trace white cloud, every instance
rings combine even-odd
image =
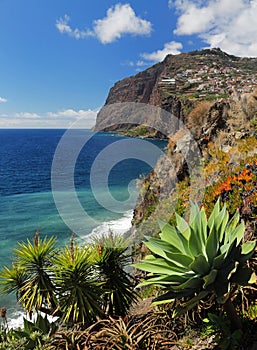
[[[152,27],[151,23],[139,17],[137,17],[134,11],[129,4],[117,4],[113,7],[108,9],[107,14],[105,18],[94,21],[94,30],[98,38],[103,44],[110,43],[118,39],[123,35],[127,34],[138,35],[148,35],[151,33]]]
[[[92,128],[95,124],[96,116],[98,111],[86,110],[79,110],[68,109],[55,112],[49,112],[40,114],[36,113],[22,112],[16,113],[12,115],[0,114],[0,128],[67,128],[71,127],[80,128]]]
[[[7,101],[7,99],[2,97],[0,97],[0,103],[8,102]]]
[[[136,15],[130,4],[116,4],[115,6],[108,9],[106,16],[102,19],[95,20],[93,24],[93,30],[85,29],[87,30],[72,29],[69,24],[70,18],[68,15],[66,15],[56,21],[56,27],[60,33],[68,35],[77,39],[83,39],[92,36],[96,37],[100,42],[104,44],[111,43],[120,38],[124,35],[128,34],[135,35],[150,35],[152,28],[152,24],[148,21],[141,18]]]
[[[70,17],[67,15],[64,16],[64,17],[57,20],[56,23],[56,27],[59,31],[59,32],[63,34],[67,34],[70,36],[75,38],[76,39],[83,39],[92,36],[94,36],[94,32],[93,32],[89,30],[79,30],[78,28],[72,29],[69,25]]]
[[[256,20],[257,14],[257,0],[210,0],[207,2],[203,0],[196,0],[192,1],[186,0],[174,0],[172,3],[178,15],[177,25],[174,34],[179,35],[197,35],[211,47],[219,47],[228,53],[240,56],[257,56],[257,42],[256,44],[257,30]]]
[[[173,41],[172,41],[165,44],[163,49],[162,50],[158,50],[154,52],[150,53],[145,53],[141,54],[141,57],[145,59],[150,61],[157,62],[161,61],[169,54],[178,54],[180,53],[183,46],[181,43]]]
[[[36,114],[36,113],[20,112],[21,113],[16,113],[15,116],[15,118],[20,119],[39,119],[41,118],[40,115]]]

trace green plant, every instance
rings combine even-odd
[[[245,227],[243,222],[239,223],[240,218],[238,211],[230,220],[225,204],[220,211],[220,201],[218,200],[208,220],[204,209],[199,210],[196,204],[191,205],[189,224],[181,216],[176,215],[177,226],[173,227],[168,224],[161,223],[160,238],[148,237],[145,244],[153,254],[134,266],[151,274],[138,286],[157,285],[165,292],[154,300],[158,303],[167,303],[174,299],[187,298],[182,308],[177,308],[176,313],[189,310],[210,294],[214,294],[218,303],[222,304],[235,328],[239,328],[241,324],[236,314],[231,300],[239,285],[245,285],[256,282],[256,277],[252,269],[246,266],[246,262],[253,254],[256,242],[250,242],[242,243]]]
[[[117,315],[124,316],[128,313],[131,303],[136,301],[138,297],[134,287],[135,284],[132,276],[125,270],[131,260],[131,256],[128,252],[128,246],[129,242],[119,235],[115,235],[110,232],[109,234],[93,238],[92,247],[90,252],[91,260],[96,270],[98,278],[101,282],[103,305],[103,309],[105,313],[111,316]]]
[[[101,309],[101,282],[98,280],[91,262],[90,261],[90,250],[86,248],[81,248],[76,246],[71,248],[66,247],[61,250],[55,259],[54,267],[53,271],[54,275],[54,281],[56,288],[56,292],[58,303],[58,308],[61,312],[62,321],[70,324],[81,323],[88,325],[95,321],[97,317],[103,315],[103,311]]]
[[[122,349],[145,350],[162,350],[167,349],[174,345],[177,339],[176,334],[173,329],[173,325],[166,313],[151,313],[146,315],[136,316],[132,316],[121,319],[123,318],[103,320],[87,329],[90,334],[87,344],[89,349],[124,350]]]
[[[137,300],[137,294],[134,288],[134,280],[126,270],[130,260],[127,250],[128,246],[122,237],[110,235],[98,238],[89,246],[80,247],[74,244],[73,235],[69,247],[64,247],[58,250],[54,248],[55,238],[41,240],[38,233],[33,241],[28,240],[27,243],[19,243],[19,248],[14,250],[15,258],[11,268],[5,267],[0,274],[0,280],[3,293],[11,293],[15,292],[21,305],[30,315],[35,311],[41,311],[59,317],[65,323],[70,325],[81,323],[85,326],[92,324],[98,317],[102,317],[106,314],[113,315],[125,315],[133,301]]]
[[[207,329],[209,333],[210,334],[214,334],[215,336],[215,341],[217,341],[220,349],[222,350],[237,349],[240,344],[242,337],[242,330],[240,329],[235,330],[231,332],[231,327],[229,319],[228,320],[222,312],[218,315],[210,313],[208,313],[208,317],[203,320],[207,325]]]
[[[40,310],[49,313],[55,308],[56,304],[54,293],[54,286],[51,279],[50,272],[52,265],[52,260],[55,242],[55,238],[53,236],[52,238],[41,240],[37,234],[34,243],[28,240],[27,243],[18,243],[19,247],[20,248],[14,249],[15,261],[10,269],[6,267],[3,270],[0,275],[2,287],[2,291],[5,293],[11,293],[15,291],[19,301],[27,312],[31,314],[33,311]]]
[[[37,349],[37,350],[41,349],[43,345],[49,338],[52,335],[57,331],[58,325],[55,323],[50,323],[46,317],[42,317],[39,313],[34,323],[24,318],[22,323],[24,323],[23,328],[20,328],[17,330],[12,329],[8,332],[2,332],[2,335],[0,339],[0,349],[22,349],[26,350],[33,349]]]

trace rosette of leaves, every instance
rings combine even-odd
[[[240,217],[238,211],[230,220],[225,204],[221,210],[219,199],[208,219],[203,208],[200,210],[196,204],[191,204],[189,223],[185,221],[182,217],[176,214],[176,228],[161,222],[161,232],[159,238],[147,237],[145,244],[152,253],[144,260],[134,266],[149,273],[146,279],[138,286],[157,285],[165,292],[154,300],[159,303],[166,303],[175,299],[186,298],[187,302],[184,305],[184,310],[188,310],[193,307],[210,293],[214,293],[218,303],[224,304],[229,302],[236,287],[247,285],[256,281],[256,277],[253,270],[245,265],[254,253],[256,242],[252,241],[242,243],[245,229],[244,221],[240,222]]]

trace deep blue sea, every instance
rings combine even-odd
[[[74,230],[79,240],[84,240],[91,233],[98,233],[105,232],[111,229],[118,232],[123,232],[130,227],[131,215],[138,191],[135,180],[148,173],[158,158],[151,149],[152,145],[159,149],[163,149],[167,143],[163,141],[143,141],[142,147],[138,140],[105,133],[98,133],[94,134],[87,130],[72,130],[58,154],[57,147],[65,137],[67,131],[54,129],[48,130],[0,129],[0,268],[11,263],[12,255],[12,249],[16,247],[17,243],[33,237],[37,229],[42,236],[56,235],[59,245],[66,244]],[[13,297],[0,296],[0,307],[7,306],[10,314],[16,309],[15,301]],[[74,188],[79,203],[86,214],[82,215],[72,200],[74,196]],[[57,210],[53,194],[55,190],[61,206]],[[84,146],[78,150],[78,144]],[[140,151],[144,148],[146,149],[141,155]],[[53,168],[53,159],[57,165]],[[110,195],[114,202],[109,202]],[[55,179],[53,184],[53,175]]]

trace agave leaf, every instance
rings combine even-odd
[[[239,263],[234,261],[230,261],[226,263],[222,269],[218,270],[218,271],[215,282],[214,283],[214,288],[218,298],[223,296],[228,293],[230,286],[229,276],[232,276],[233,272],[235,272],[237,268],[238,264]]]
[[[177,228],[188,241],[189,241],[190,233],[190,228],[189,224],[185,221],[185,219],[176,213],[175,214],[176,218]]]
[[[225,252],[222,253],[214,258],[213,263],[213,268],[216,269],[220,269],[222,265],[225,261]]]
[[[152,238],[152,236],[145,244],[153,253],[162,256],[163,251],[171,253],[181,253],[181,251],[174,246],[171,245],[171,244],[156,238]]]
[[[172,271],[179,271],[185,273],[189,271],[190,270],[187,263],[190,260],[184,260],[186,259],[184,255],[182,255],[182,261],[184,265],[182,265],[181,260],[181,254],[172,254],[164,252],[163,251],[162,258],[169,263],[170,268],[174,270]],[[155,263],[156,260],[161,259],[151,255],[149,256],[147,256],[142,262],[146,261],[150,263]],[[180,258],[180,260],[177,259]]]
[[[168,299],[159,301],[153,301],[152,304],[153,306],[157,306],[170,303],[174,302],[175,299],[174,298],[170,298],[172,299]]]
[[[232,244],[236,239],[236,246],[238,246],[242,240],[244,236],[245,229],[245,225],[243,221],[230,233],[229,240],[229,244]]]
[[[221,254],[225,254],[224,255],[225,258],[228,254],[230,249],[231,249],[232,245],[229,243],[225,243],[227,244],[223,244],[220,248],[220,249]]]
[[[163,259],[154,259],[158,261],[151,262],[149,261],[143,261],[137,264],[134,264],[135,267],[147,272],[159,274],[175,275],[179,275],[179,276],[184,274],[184,271],[180,272],[173,269],[173,266],[169,266]]]
[[[172,260],[173,263],[181,266],[188,270],[189,270],[189,265],[193,262],[194,258],[192,256],[184,255],[186,254],[176,253],[167,253],[167,257],[171,260]]]
[[[194,256],[198,255],[202,253],[205,254],[204,236],[200,212],[198,210],[198,212],[194,218],[195,219],[190,222],[191,233],[189,241],[189,245],[192,255]]]
[[[205,282],[203,286],[203,288],[205,288],[214,283],[215,280],[217,276],[218,270],[214,269],[212,270],[211,270],[209,274],[203,277],[204,282]]]
[[[207,223],[209,228],[211,228],[213,225],[215,218],[216,218],[220,211],[220,199],[218,199],[216,203],[210,216],[209,215],[208,223]]]
[[[241,253],[244,255],[254,254],[253,253],[255,249],[256,243],[256,241],[249,241],[244,243],[243,243],[241,247]]]
[[[163,284],[164,283],[177,284],[185,282],[188,278],[190,278],[194,276],[194,273],[186,273],[188,274],[174,275],[159,275],[158,277],[154,277],[150,276],[151,277],[147,279],[147,281],[156,282]]]
[[[241,252],[242,253],[238,259],[241,265],[243,265],[246,261],[250,259],[254,253],[256,244],[256,241],[252,241],[250,242],[246,242],[242,244],[241,249],[242,249]]]
[[[194,297],[192,298],[188,301],[182,306],[180,304],[180,307],[175,309],[173,313],[173,317],[179,316],[186,312],[190,310],[195,306],[197,305],[199,301],[206,297],[206,296],[210,293],[206,291],[202,291]]]
[[[239,210],[238,209],[228,223],[226,229],[224,240],[224,244],[228,243],[229,242],[229,238],[231,233],[236,227],[239,222],[240,218]]]
[[[215,224],[213,221],[212,226],[210,229],[210,232],[206,242],[206,252],[208,259],[208,261],[211,265],[213,261],[213,260],[217,254],[219,246],[219,243],[218,234],[215,228]]]
[[[159,296],[152,301],[155,302],[162,302],[160,301],[166,302],[167,300],[174,299],[178,299],[183,297],[187,297],[193,294],[195,290],[193,289],[185,289],[183,290],[176,291],[170,290],[169,289],[166,293]]]
[[[225,235],[226,231],[226,227],[228,223],[229,215],[226,209],[226,207],[225,203],[222,209],[222,210],[217,218],[221,223],[221,225],[219,227],[219,242],[223,242],[224,240]]]
[[[205,243],[207,239],[207,224],[208,222],[206,214],[204,208],[202,208],[200,212],[202,224],[202,230],[204,241]]]
[[[191,269],[197,273],[197,274],[204,275],[209,271],[210,267],[209,263],[208,262],[203,254],[200,254],[196,256],[194,261],[189,265],[190,269]]]
[[[176,228],[168,224],[165,225],[163,225],[161,231],[160,236],[162,240],[170,244],[175,247],[179,250],[184,253],[189,253],[188,242],[184,236],[179,232],[178,232]]]
[[[177,286],[173,286],[172,288],[173,290],[190,289],[196,290],[203,285],[203,279],[197,275],[192,277],[188,279],[187,280],[187,281]]]
[[[190,227],[192,224],[195,220],[195,219],[199,214],[200,213],[199,208],[197,204],[198,203],[192,202],[190,202],[190,214],[189,223]]]

